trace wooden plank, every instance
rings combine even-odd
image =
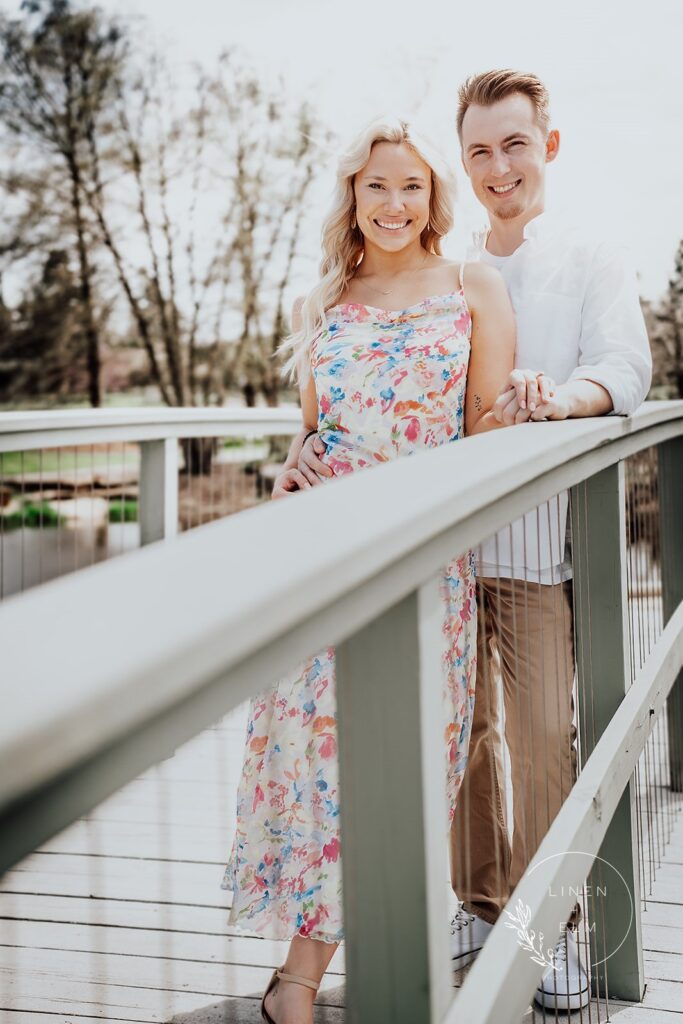
[[[610,1021],[614,1021],[620,1024],[680,1024],[681,1016],[677,1012],[658,1009],[645,1008],[642,1004],[619,1004],[610,1000],[609,1004],[610,1014]],[[578,1022],[585,1024],[589,1022],[602,1020],[594,1010],[593,1016],[589,1017],[585,1009],[582,1018],[578,1013],[564,1018],[566,1024]],[[601,1006],[602,1011],[604,1015],[604,1006]]]
[[[653,980],[660,980],[683,983],[683,956],[677,953],[666,951],[649,951],[645,956],[645,965],[648,984]]]
[[[673,1011],[683,1015],[683,987],[680,983],[656,979],[648,979],[646,990],[642,1005],[646,1008]]]
[[[648,901],[680,904],[682,897],[681,881],[667,877],[657,878],[653,886],[652,896],[648,897]]]
[[[258,999],[230,999],[212,1006],[173,1015],[173,1024],[263,1024]],[[0,1006],[3,1022],[10,1024],[102,1024],[103,1017],[78,1016],[62,1011],[44,1011],[37,1013],[20,1010],[9,1010]],[[315,1016],[316,1024],[345,1024],[346,1017],[344,1009],[322,1005],[316,1007]],[[157,1024],[151,1017],[146,1018],[114,1017],[108,1008],[106,1019],[124,1024]]]
[[[102,1017],[96,1017],[79,1015],[76,1017],[71,1013],[61,1010],[34,1012],[23,1009],[9,1009],[0,1005],[1,1020],[10,1024],[102,1024]],[[109,1017],[110,1020],[119,1022],[119,1024],[156,1024],[150,1016],[144,1020],[133,1018]],[[253,1017],[254,1023],[263,1024],[259,1017]]]
[[[90,857],[35,853],[24,859],[17,868],[4,873],[0,891],[87,897],[94,896],[112,899],[160,902],[183,902],[197,905],[226,906],[230,904],[230,894],[220,889],[222,873],[218,865],[192,864],[168,861],[147,861],[124,858]]]
[[[674,904],[648,900],[646,904],[646,908],[642,911],[642,916],[644,927],[650,924],[670,928],[681,928],[683,920],[683,913],[679,908],[683,902],[680,900]]]
[[[101,852],[113,857],[122,857],[152,859],[169,859],[179,861],[204,861],[219,865],[225,863],[231,848],[234,831],[232,827],[210,827],[199,824],[169,825],[161,827],[148,821],[128,822],[100,821],[95,826],[87,822],[78,822],[41,847],[42,853],[59,854],[86,855]]]
[[[42,995],[43,1000],[79,999],[85,991],[97,989],[97,1001],[102,1004],[119,995],[117,989],[134,989],[138,994],[139,1006],[148,1010],[157,1007],[167,994],[228,997],[235,996],[256,996],[262,993],[272,974],[272,968],[247,965],[218,964],[184,960],[167,960],[135,956],[102,956],[74,951],[34,950],[0,946],[0,990],[10,1006],[20,994],[24,1000]],[[343,1005],[343,986],[339,975],[326,975],[323,979],[318,999],[331,1005]],[[43,1007],[29,1004],[27,1008],[36,1010]]]
[[[230,893],[224,892],[225,906],[206,906],[121,900],[76,898],[60,895],[44,895],[0,893],[0,920],[20,919],[92,925],[114,928],[127,927],[134,928],[192,932],[212,935],[239,934],[227,925],[228,907],[231,897]]]
[[[17,921],[3,924],[1,945],[39,950],[70,951],[97,954],[146,957],[169,960],[200,961],[210,963],[267,967],[273,970],[286,960],[289,942],[246,936],[242,934],[203,935],[199,938],[195,933],[125,928],[111,928],[80,924],[59,924],[42,921]],[[327,971],[332,975],[344,975],[344,950],[338,949]]]
[[[678,923],[670,926],[659,926],[646,923],[648,917],[643,914],[643,946],[645,955],[652,951],[674,953],[683,956],[683,912],[679,908],[677,912]]]

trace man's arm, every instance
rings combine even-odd
[[[544,402],[540,402],[530,415],[530,420],[553,420],[604,415],[610,413],[613,409],[612,397],[605,387],[590,379],[570,380],[564,384],[555,386],[553,395]]]
[[[567,385],[585,381],[602,387],[610,396],[614,413],[622,415],[632,414],[646,397],[651,383],[652,371],[652,360],[646,328],[640,304],[636,274],[628,265],[623,253],[617,247],[603,243],[596,249],[583,306],[579,365],[570,376]]]
[[[579,364],[565,383],[551,387],[552,396],[540,401],[534,371],[514,371],[522,380],[510,381],[508,391],[501,395],[494,408],[496,415],[509,422],[603,415],[612,412],[623,415],[633,413],[645,398],[651,383],[652,361],[646,329],[640,305],[635,274],[629,270],[621,253],[614,247],[603,244],[596,251],[583,304]]]

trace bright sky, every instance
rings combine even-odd
[[[344,138],[373,116],[389,111],[415,117],[459,168],[459,155],[454,120],[457,85],[467,74],[497,66],[511,66],[539,73],[551,91],[553,125],[561,130],[562,148],[558,161],[548,169],[550,204],[629,247],[641,279],[642,294],[653,299],[663,292],[683,228],[683,65],[681,54],[683,7],[679,0],[488,0],[466,3],[446,0],[210,0],[98,0],[101,7],[119,15],[138,15],[137,31],[165,51],[179,72],[195,59],[209,65],[219,51],[238,43],[266,77],[282,75],[289,92],[311,96],[322,116]],[[458,255],[472,229],[484,225],[483,212],[470,195],[467,180],[461,172],[458,224],[449,252]],[[19,4],[5,0],[6,11]]]

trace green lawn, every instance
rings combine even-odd
[[[135,466],[139,458],[135,452],[123,452],[114,445],[109,453],[100,449],[93,452],[86,445],[79,451],[62,451],[50,449],[35,451],[0,453],[0,478],[20,476],[26,473],[53,473],[59,470],[67,471],[95,467],[100,468],[126,466]]]

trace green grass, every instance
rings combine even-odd
[[[138,522],[138,502],[134,500],[127,500],[123,502],[114,502],[110,503],[108,518],[110,523],[117,523]]]
[[[39,503],[25,502],[21,510],[12,513],[0,515],[0,522],[4,530],[10,530],[24,528],[41,528],[56,527],[62,522],[62,518],[54,508],[46,503]]]
[[[123,458],[120,450],[109,453],[99,450],[92,453],[86,445],[81,451],[60,451],[47,449],[42,451],[42,459],[40,451],[13,452],[0,454],[0,478],[20,476],[26,473],[53,473],[59,471],[68,471],[93,467],[102,468],[111,468],[135,464],[137,458],[132,452]]]

